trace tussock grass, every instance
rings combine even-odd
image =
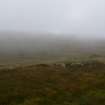
[[[89,62],[85,62],[85,63],[82,67],[78,67],[75,65],[68,68],[56,67],[54,65],[48,64],[48,66],[43,65],[38,66],[34,65],[21,67],[12,68],[11,70],[6,68],[2,70],[0,70],[0,105],[105,105],[105,64],[101,62],[91,61],[93,62],[89,63],[90,61]]]

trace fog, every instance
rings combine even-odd
[[[63,33],[75,34],[84,36],[93,35],[94,35],[95,38],[95,35],[103,37],[104,36],[105,38],[105,0],[61,0],[2,0],[4,1],[0,1],[0,30],[3,31],[11,31],[38,32],[43,32],[60,33],[60,34]]]
[[[26,59],[44,59],[50,59],[54,58],[56,59],[64,57],[66,58],[69,57],[83,56],[88,55],[88,56],[96,54],[95,55],[105,56],[105,40],[101,38],[99,39],[95,38],[94,40],[89,38],[85,38],[81,39],[81,38],[74,35],[73,36],[65,35],[59,35],[48,33],[44,34],[26,33],[19,33],[21,32],[13,33],[3,33],[3,31],[0,35],[2,35],[2,37],[0,40],[0,58],[5,58],[10,59],[14,58],[19,59],[17,58]],[[45,37],[40,37],[43,36]]]
[[[0,1],[0,54],[3,58],[3,54],[6,58],[8,56],[23,57],[44,56],[51,57],[57,56],[55,57],[62,56],[75,55],[80,53],[83,54],[99,54],[104,55],[105,42],[105,0],[51,0],[2,0],[4,1]]]

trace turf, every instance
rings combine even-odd
[[[4,69],[0,70],[0,105],[105,105],[105,64],[100,62],[95,62],[93,63],[84,63],[84,65],[80,66],[79,66],[75,64],[73,66],[69,66],[64,68],[60,66],[57,66],[49,64],[45,66],[46,65],[34,65],[26,66],[22,67],[22,66],[10,69]]]

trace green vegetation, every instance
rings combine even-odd
[[[75,64],[66,68],[67,67],[63,68],[62,66],[55,67],[57,66],[52,64],[42,65],[33,65],[22,67],[18,67],[14,69],[6,69],[0,70],[0,105],[105,105],[105,64],[100,62],[92,61],[93,62],[88,61],[90,62],[81,63],[84,65]]]

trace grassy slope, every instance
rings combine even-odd
[[[44,67],[36,67],[35,65],[31,66],[24,67],[20,67],[10,70],[8,69],[0,70],[0,104],[3,105],[105,105],[105,65],[102,63],[98,63],[91,65],[87,65],[80,67],[75,66],[68,68],[64,69],[66,68],[52,66]]]

